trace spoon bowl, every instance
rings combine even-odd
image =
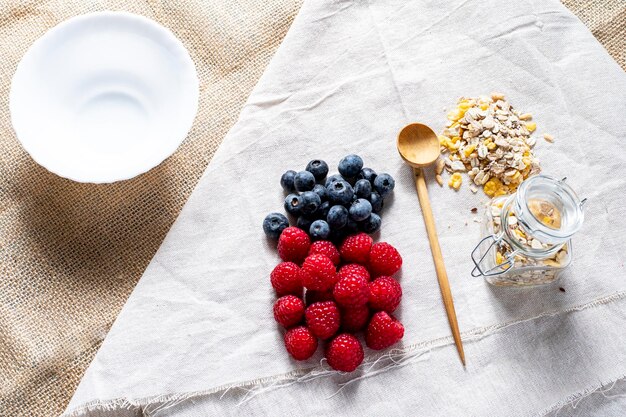
[[[429,165],[435,162],[440,154],[440,145],[436,133],[429,127],[423,124],[417,123],[406,125],[400,132],[397,141],[397,148],[401,157],[410,165],[415,168],[421,168]]]

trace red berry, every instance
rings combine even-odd
[[[371,237],[365,233],[360,233],[355,235],[347,237],[341,245],[340,250],[341,258],[346,262],[351,262],[365,265],[368,261],[369,254],[373,241]]]
[[[302,281],[302,275],[301,268],[293,262],[282,262],[275,267],[270,276],[272,286],[276,291],[279,296],[290,294],[301,296],[303,288]]]
[[[311,305],[305,311],[306,324],[313,334],[323,340],[332,337],[338,330],[340,326],[340,312],[334,301],[326,301],[324,302],[318,302]]]
[[[369,270],[373,277],[384,275],[390,276],[397,272],[402,267],[402,258],[396,249],[388,243],[382,242],[372,245],[369,257],[369,265],[368,263]]]
[[[341,310],[341,327],[343,331],[354,333],[359,331],[363,329],[367,324],[369,317],[370,312],[367,305],[361,305]]]
[[[402,296],[402,290],[400,284],[392,278],[387,276],[382,276],[369,283],[369,288],[370,292],[369,297],[369,304],[372,309],[376,311],[384,311],[388,313],[395,311],[399,304]]]
[[[339,280],[348,276],[359,276],[365,278],[368,282],[370,279],[370,274],[364,266],[357,264],[348,264],[341,267],[338,272],[338,278]]]
[[[361,276],[355,275],[347,276],[339,280],[334,287],[333,294],[336,302],[343,307],[349,307],[363,305],[367,303],[369,298],[369,288],[367,279]]]
[[[334,301],[333,293],[331,289],[325,291],[321,291],[307,290],[305,294],[305,304],[308,306],[316,302],[327,301]]]
[[[296,227],[287,227],[280,235],[278,243],[278,251],[280,258],[284,261],[289,261],[299,263],[306,257],[310,246],[310,239],[306,232]]]
[[[325,356],[330,367],[338,371],[349,372],[353,371],[362,363],[364,356],[362,345],[356,337],[348,333],[344,333],[337,336],[329,343],[325,351]]]
[[[318,291],[324,291],[333,287],[337,279],[335,267],[331,259],[324,255],[318,254],[314,254],[307,257],[304,262],[302,268],[302,284],[308,289]]]
[[[366,343],[369,348],[376,350],[380,350],[388,347],[399,341],[404,335],[404,326],[392,316],[383,311],[374,314],[367,328],[365,336]]]
[[[291,329],[286,332],[284,336],[284,342],[287,350],[292,357],[297,360],[305,360],[311,357],[316,351],[318,344],[317,338],[313,335],[309,329],[304,326],[300,326]]]
[[[305,307],[303,301],[299,298],[293,295],[287,295],[280,298],[274,303],[273,310],[274,317],[277,322],[286,328],[293,326],[301,322],[304,316]]]
[[[332,242],[328,241],[324,241],[320,240],[315,242],[311,244],[308,254],[310,255],[315,254],[320,254],[325,255],[330,258],[332,262],[337,266],[340,262],[340,255],[338,249],[334,246]]]

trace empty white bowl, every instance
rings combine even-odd
[[[13,127],[20,142],[35,161],[56,174],[80,182],[105,183],[128,179],[145,172],[159,164],[174,152],[189,132],[197,111],[199,84],[195,67],[185,47],[168,29],[145,17],[123,12],[98,12],[71,18],[50,30],[33,44],[21,60],[12,81],[10,96],[10,109]]]

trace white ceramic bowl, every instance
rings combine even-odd
[[[22,59],[13,78],[10,95],[10,109],[13,126],[19,140],[35,161],[56,174],[80,182],[105,183],[128,179],[145,172],[159,164],[174,152],[189,132],[197,111],[199,84],[195,67],[185,47],[169,30],[147,18],[124,12],[98,12],[71,18],[50,30],[33,44]]]

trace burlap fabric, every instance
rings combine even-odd
[[[588,26],[592,33],[624,70],[626,70],[626,1],[622,0],[562,0],[560,1],[575,14]]]
[[[44,416],[60,414],[117,314],[181,208],[226,132],[236,119],[241,106],[282,39],[300,5],[300,0],[179,1],[175,2],[58,0],[45,2],[4,2],[0,4],[0,190],[0,403],[0,416]],[[55,24],[74,15],[104,9],[125,10],[146,15],[169,27],[189,49],[201,80],[201,100],[199,114],[190,136],[176,153],[159,167],[136,179],[117,184],[102,186],[78,184],[56,177],[35,164],[19,146],[11,129],[8,111],[8,96],[10,80],[20,58],[34,40]],[[595,3],[573,0],[564,0],[565,4],[582,18],[624,69],[626,65],[624,53],[626,9],[622,0],[612,0]]]
[[[15,1],[0,1],[0,370],[0,416],[49,416],[61,413],[119,311],[186,200],[226,132],[235,121],[243,104],[289,27],[300,6],[300,0],[197,0],[163,1],[91,0]],[[201,84],[199,112],[190,135],[174,156],[148,173],[132,180],[111,185],[80,184],[57,177],[35,164],[18,143],[12,130],[8,108],[10,81],[20,59],[35,39],[60,22],[75,15],[106,9],[129,11],[147,16],[170,28],[189,50],[197,68]]]

